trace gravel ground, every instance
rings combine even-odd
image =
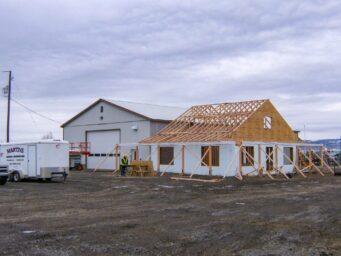
[[[168,177],[128,178],[115,177],[109,173],[96,173],[90,176],[87,172],[72,172],[66,183],[58,182],[27,181],[0,186],[0,255],[165,255],[341,255],[341,176],[325,176],[311,175],[306,179],[295,177],[289,181],[279,178],[274,181],[264,178],[250,178],[242,182],[231,178],[219,183],[204,183],[172,180]]]

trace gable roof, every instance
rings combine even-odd
[[[181,114],[186,111],[186,108],[177,107],[169,106],[164,106],[152,104],[132,102],[126,101],[115,100],[105,99],[99,99],[66,122],[60,126],[64,127],[73,121],[93,107],[99,103],[104,102],[115,107],[117,107],[123,110],[134,114],[146,119],[153,121],[165,121],[169,122],[171,121]]]
[[[232,138],[232,134],[266,102],[270,100],[255,100],[253,101],[246,101],[240,102],[193,106],[163,129],[158,133],[148,138],[141,141],[141,143],[161,143],[166,142],[170,143],[185,142],[197,142],[220,141],[227,141]]]

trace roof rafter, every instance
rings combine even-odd
[[[158,143],[191,142],[220,141],[226,141],[230,139],[234,131],[241,125],[264,103],[269,100],[256,100],[252,101],[248,101],[240,102],[193,106],[163,129],[158,133],[148,138],[141,141],[141,143]]]

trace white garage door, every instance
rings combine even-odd
[[[112,131],[91,131],[87,132],[87,140],[90,144],[91,150],[91,154],[87,158],[87,167],[90,169],[95,169],[107,156],[107,159],[100,165],[99,169],[110,170],[114,170],[116,167],[116,163],[114,154],[115,152],[113,151],[116,144],[120,143],[120,131],[114,130],[116,131],[110,130]]]

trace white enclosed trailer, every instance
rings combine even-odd
[[[55,140],[43,140],[41,141],[27,142],[23,143],[21,142],[0,144],[0,164],[5,164],[9,166],[9,170],[10,176],[13,181],[20,181],[20,179],[31,178],[45,179],[49,180],[56,177],[62,177],[66,178],[69,172],[69,143],[65,141]]]

